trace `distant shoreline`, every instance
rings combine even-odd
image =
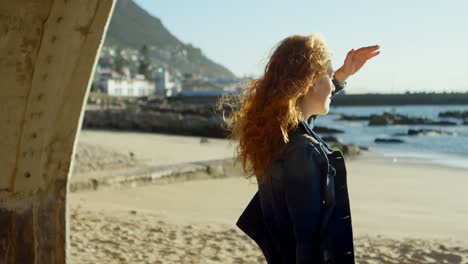
[[[468,93],[441,93],[443,94],[435,93],[410,93],[406,94],[349,94],[336,96],[333,100],[332,105],[341,106],[362,106],[366,105],[370,106],[393,105],[449,105],[468,104]]]
[[[389,105],[393,106],[404,105],[468,105],[468,93],[409,93],[407,94],[340,94],[333,98],[332,103],[333,106],[384,106]],[[219,98],[219,96],[209,96],[201,95],[199,96],[188,96],[168,97],[167,99],[171,101],[195,104],[210,104],[214,105]]]

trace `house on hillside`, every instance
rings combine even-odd
[[[119,74],[110,68],[97,67],[95,72],[94,79],[94,83],[98,88],[102,92],[109,95],[114,96],[136,96],[134,97],[152,95],[154,92],[154,82],[149,81],[145,79],[144,75],[137,74],[132,78],[129,68],[122,68],[123,74]]]
[[[163,67],[159,67],[155,73],[154,76],[155,84],[154,89],[155,87],[155,94],[169,97],[171,96],[175,96],[180,93],[181,89],[181,84],[176,79],[172,80],[168,70]]]

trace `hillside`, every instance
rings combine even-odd
[[[168,67],[171,70],[176,70],[182,73],[193,73],[212,78],[235,78],[235,75],[225,67],[212,61],[204,55],[200,49],[192,46],[191,44],[184,44],[174,36],[167,30],[159,19],[151,15],[131,0],[118,0],[115,7],[113,16],[109,26],[105,41],[105,45],[110,46],[118,46],[124,48],[130,48],[139,49],[144,45],[150,46],[151,55],[151,59],[155,64]]]

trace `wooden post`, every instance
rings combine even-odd
[[[88,93],[90,80],[114,4],[114,0],[15,0],[0,2],[0,178],[0,263],[43,264],[66,263],[68,251],[68,222],[67,201],[68,181],[73,161],[73,156]]]

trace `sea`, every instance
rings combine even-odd
[[[461,119],[443,118],[439,118],[439,113],[449,111],[468,111],[468,105],[415,105],[411,106],[350,106],[342,107],[332,106],[328,115],[317,118],[316,125],[339,129],[345,132],[337,135],[344,143],[351,143],[366,147],[371,151],[379,153],[384,157],[390,158],[397,162],[407,162],[428,163],[452,167],[468,169],[468,125],[462,125]],[[426,118],[437,121],[445,120],[457,122],[461,124],[454,126],[422,125],[403,125],[369,126],[367,121],[343,121],[339,120],[342,114],[351,115],[367,116],[373,114],[382,114],[386,112],[401,114],[411,117],[417,117]],[[407,133],[409,129],[429,129],[446,131],[450,133],[434,133],[422,134],[415,136],[398,136],[398,134]],[[375,138],[395,138],[402,139],[405,143],[374,143]]]

